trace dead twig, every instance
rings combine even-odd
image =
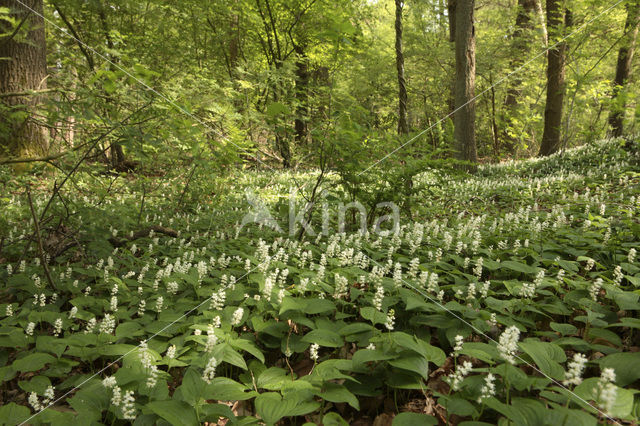
[[[39,255],[42,264],[44,269],[46,278],[52,288],[55,289],[56,287],[51,276],[48,268],[47,259],[44,252],[40,230],[39,221],[34,208],[31,197],[29,189],[27,187],[27,196],[32,216],[34,222],[35,234],[37,239]]]

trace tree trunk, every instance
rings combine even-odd
[[[475,53],[474,0],[458,1],[456,5],[455,22],[456,77],[455,97],[454,136],[456,144],[457,155],[459,159],[477,163],[477,156],[475,136],[475,103],[473,99],[475,95]]]
[[[534,0],[535,9],[540,23],[544,46],[548,48],[548,35],[547,28],[545,20],[544,12],[542,6],[541,0]]]
[[[624,31],[626,36],[621,43],[619,50],[613,89],[612,96],[612,108],[608,120],[611,128],[610,131],[611,136],[618,137],[622,135],[626,93],[625,92],[625,87],[630,74],[631,66],[637,37],[640,24],[640,1],[636,0],[631,0],[626,4],[627,16]]]
[[[456,5],[456,0],[447,0],[447,10],[449,29],[449,41],[452,47],[450,48],[455,52],[455,39]],[[455,80],[452,79],[449,89],[448,104],[448,108],[450,114],[455,110]]]
[[[402,22],[403,0],[395,0],[395,10],[396,14],[395,25],[395,42],[396,60],[397,74],[399,89],[399,104],[398,127],[398,135],[409,134],[407,112],[407,106],[408,100],[404,70],[404,61],[402,43],[402,35],[403,31]]]
[[[536,3],[537,0],[518,0],[515,27],[512,37],[512,59],[510,62],[510,70],[516,70],[523,65],[527,52],[528,40],[527,34],[529,30],[533,29],[532,15],[535,13]],[[505,98],[504,105],[506,110],[504,116],[504,129],[502,133],[505,147],[512,155],[515,154],[517,140],[507,132],[512,125],[513,120],[519,101],[521,95],[522,77],[521,73],[516,73],[510,81],[507,88],[507,94]]]
[[[567,45],[564,41],[559,43],[550,41],[550,44],[558,43],[548,51],[547,78],[547,94],[544,119],[544,131],[538,156],[545,156],[550,155],[558,151],[561,141],[561,128],[565,88],[565,60]],[[561,40],[563,15],[565,20],[565,27],[569,27],[571,22],[571,13],[568,9],[563,13],[560,0],[547,0],[547,24],[550,35],[550,40]]]
[[[308,59],[303,46],[297,45],[295,49],[298,56],[296,62],[296,84],[295,88],[296,102],[296,115],[294,125],[296,143],[300,145],[306,142],[308,138],[308,128],[307,124],[308,110],[308,90],[309,82]]]
[[[13,93],[45,89],[47,72],[46,63],[46,51],[44,21],[41,17],[26,8],[16,0],[0,0],[0,7],[5,7],[10,9],[12,17],[16,19],[20,28],[0,41],[0,93]],[[21,109],[27,111],[26,118],[16,120],[12,118],[8,123],[5,118],[0,119],[0,123],[9,130],[0,136],[0,156],[22,156],[30,154],[44,154],[48,149],[48,139],[46,129],[34,122],[31,116],[32,110],[42,101],[40,96],[11,96],[3,98],[4,106],[12,110]],[[22,0],[28,7],[43,15],[43,0]],[[11,33],[12,29],[3,21],[0,28],[3,33]],[[27,34],[23,33],[28,30]]]

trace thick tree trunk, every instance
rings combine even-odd
[[[622,135],[625,104],[625,87],[630,75],[632,61],[634,54],[635,46],[640,24],[640,1],[636,0],[631,0],[626,4],[627,16],[624,29],[626,36],[623,40],[619,50],[613,89],[612,94],[612,109],[608,118],[611,136],[617,137]]]
[[[523,65],[527,52],[528,40],[527,33],[534,27],[532,17],[535,12],[537,0],[518,0],[515,27],[512,37],[512,58],[510,62],[510,70],[516,70]],[[521,95],[522,77],[521,73],[516,73],[510,81],[507,88],[507,94],[504,101],[505,110],[504,117],[504,129],[502,133],[505,148],[513,155],[515,155],[517,139],[510,135],[509,131],[512,125],[513,120],[519,101]]]
[[[46,50],[44,24],[44,20],[40,17],[15,0],[0,0],[0,7],[5,7],[10,9],[12,15],[21,26],[19,30],[0,40],[0,93],[13,93],[45,89],[47,72],[46,63]],[[0,122],[8,128],[8,133],[0,135],[0,156],[23,156],[27,154],[44,154],[48,149],[48,139],[46,129],[35,122],[32,117],[33,110],[42,99],[38,96],[10,96],[2,99],[6,107],[13,109],[23,109],[27,111],[26,118],[16,121],[12,118],[8,123],[1,117]],[[43,12],[43,0],[22,0],[27,6],[41,15]],[[11,33],[11,29],[3,22],[1,26],[2,33]]]
[[[565,59],[567,46],[565,41],[559,43],[548,51],[547,78],[547,88],[543,135],[538,156],[545,156],[550,155],[558,151],[561,141],[561,128],[565,90]],[[565,19],[565,27],[569,27],[571,22],[571,13],[568,9],[563,13],[561,0],[547,0],[547,24],[551,40],[557,40],[561,38],[562,30],[563,14]]]
[[[455,24],[456,75],[454,129],[454,137],[456,144],[457,155],[459,159],[473,162],[477,162],[477,156],[475,136],[475,103],[473,99],[475,95],[475,53],[474,0],[464,0],[456,3]]]
[[[395,10],[396,14],[395,25],[395,40],[396,62],[399,91],[399,103],[398,126],[398,134],[409,134],[407,111],[407,106],[408,100],[404,70],[404,60],[402,43],[403,31],[402,22],[403,0],[395,0]]]

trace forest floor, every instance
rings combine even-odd
[[[356,229],[338,233],[338,201],[346,202],[338,177],[331,176],[326,205],[318,208],[313,226],[317,235],[290,235],[287,221],[292,173],[238,172],[225,178],[195,177],[185,192],[184,179],[120,179],[79,171],[41,215],[52,193],[32,188],[30,205],[22,179],[0,174],[5,196],[0,198],[0,265],[0,423],[107,424],[195,424],[205,422],[236,424],[412,424],[524,424],[589,425],[604,422],[636,423],[640,418],[640,256],[640,149],[638,144],[613,139],[546,158],[484,166],[464,179],[434,170],[415,179],[409,219],[403,207],[396,231],[359,233]],[[51,188],[56,175],[31,180],[32,187]],[[295,174],[297,182],[314,182],[314,172]],[[328,214],[328,235],[321,235],[321,210]]]

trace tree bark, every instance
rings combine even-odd
[[[538,156],[545,156],[550,155],[558,151],[561,143],[561,128],[565,90],[565,64],[567,45],[563,40],[548,51],[547,70],[547,87],[543,135]],[[550,36],[550,44],[555,44],[551,40],[557,40],[561,38],[564,14],[565,27],[569,27],[571,23],[571,13],[568,9],[563,12],[562,7],[563,0],[547,0],[547,25]]]
[[[625,105],[625,87],[630,75],[632,61],[634,54],[637,37],[640,24],[640,1],[636,0],[631,0],[625,4],[627,13],[624,31],[626,35],[619,49],[615,77],[613,84],[612,99],[612,108],[608,120],[610,127],[610,135],[616,137],[622,136],[623,130],[623,124]]]
[[[452,47],[451,48],[454,52],[455,57],[455,31],[456,13],[455,15],[456,7],[456,0],[447,0],[447,11],[449,30],[449,42]],[[451,84],[449,88],[448,105],[448,109],[451,114],[455,109],[455,80],[452,80]]]
[[[512,37],[512,59],[510,62],[510,70],[516,70],[523,65],[527,51],[528,41],[527,32],[534,28],[532,16],[535,12],[537,0],[518,0],[515,27]],[[502,134],[505,148],[513,155],[515,155],[517,139],[510,135],[508,131],[512,124],[516,109],[521,95],[522,77],[521,73],[516,73],[510,81],[507,90],[507,94],[504,101],[505,110]]]
[[[296,65],[296,84],[295,88],[296,102],[296,115],[294,123],[295,137],[295,142],[299,145],[307,141],[308,135],[307,117],[308,115],[308,92],[309,80],[308,59],[303,46],[296,45],[295,49],[297,54]]]
[[[407,111],[408,98],[404,70],[404,60],[402,42],[403,33],[402,14],[404,4],[403,0],[395,0],[395,11],[396,15],[395,22],[395,43],[396,61],[398,84],[399,89],[398,132],[401,135],[409,133]]]
[[[455,104],[456,111],[454,117],[454,136],[458,159],[477,163],[477,154],[475,136],[475,103],[473,99],[475,95],[475,55],[474,0],[458,1],[455,8],[455,35],[456,69]]]
[[[32,91],[46,89],[46,78],[47,74],[44,20],[15,0],[0,0],[0,7],[9,8],[11,14],[21,25],[20,29],[12,34],[0,39],[0,94],[5,93]],[[1,100],[9,110],[27,110],[26,118],[17,120],[1,118],[0,122],[9,129],[7,133],[0,135],[0,156],[20,157],[24,155],[41,154],[46,154],[48,147],[48,137],[46,129],[35,122],[32,118],[33,109],[41,102],[42,97],[36,95],[30,96],[5,97]],[[27,6],[41,15],[43,14],[43,0],[22,0]],[[6,33],[11,31],[3,21],[0,25],[1,32]]]

